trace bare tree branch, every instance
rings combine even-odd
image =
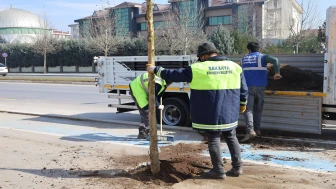
[[[195,1],[182,1],[181,5],[174,3],[172,9],[169,13],[164,14],[165,23],[160,31],[157,30],[160,40],[159,44],[163,43],[168,47],[170,54],[176,54],[180,51],[180,54],[186,54],[194,52],[196,50],[195,47],[199,43],[206,40],[206,36],[203,30],[203,27],[205,23],[204,14],[204,8]]]
[[[33,47],[35,52],[43,55],[44,57],[44,73],[47,73],[47,53],[56,53],[61,48],[61,44],[59,40],[55,38],[52,34],[51,25],[51,23],[47,17],[46,13],[44,13],[42,22],[39,24],[43,27],[42,28],[36,29],[34,29],[34,31],[36,38],[35,42]]]
[[[95,14],[90,17],[89,20],[89,34],[88,39],[91,45],[91,47],[94,51],[98,52],[102,52],[103,51],[105,56],[109,55],[117,50],[117,46],[119,45],[122,38],[117,36],[115,31],[116,27],[116,16],[113,9],[109,7],[109,1],[106,1],[106,5],[105,6],[103,0],[101,0],[101,10],[95,11]]]
[[[303,14],[297,14],[292,18],[288,18],[288,21],[287,26],[289,30],[291,33],[290,40],[296,48],[295,52],[298,53],[299,45],[304,39],[305,37],[304,30],[308,30],[310,29],[317,28],[322,22],[322,20],[318,11],[318,5],[316,1],[310,0],[302,0],[301,6],[303,10]]]

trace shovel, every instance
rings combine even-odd
[[[163,135],[162,131],[162,127],[163,123],[162,124],[163,110],[164,106],[162,104],[162,98],[160,98],[160,107],[159,105],[160,113],[160,135],[158,135],[158,141],[174,141],[174,136],[172,135]]]

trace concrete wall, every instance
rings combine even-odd
[[[232,15],[232,10],[231,8],[229,9],[221,9],[211,10],[207,10],[205,16],[206,14],[207,19],[208,17],[221,16]]]

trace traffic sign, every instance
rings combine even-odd
[[[8,54],[6,53],[2,53],[2,57],[7,58],[8,56]]]

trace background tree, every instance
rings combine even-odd
[[[129,38],[124,40],[123,43],[121,50],[123,51],[119,53],[121,54],[122,53],[123,56],[146,56],[148,51],[147,44],[147,42],[145,38],[141,36],[140,36],[136,38]]]
[[[303,9],[303,14],[298,14],[293,18],[287,18],[289,19],[287,25],[287,26],[291,33],[290,40],[295,47],[295,53],[298,54],[299,52],[299,46],[302,41],[304,41],[305,37],[303,30],[307,30],[315,28],[321,23],[320,13],[318,10],[318,5],[316,1],[312,0],[302,0],[301,6]]]
[[[43,19],[41,25],[40,23],[42,29],[36,29],[34,30],[36,38],[33,46],[34,48],[34,52],[43,55],[43,60],[44,73],[47,73],[47,54],[56,54],[61,47],[61,44],[59,40],[55,38],[52,34],[51,25],[51,23],[47,17],[44,13]]]
[[[1,35],[0,38],[0,44],[6,44],[7,42]]]
[[[105,57],[117,51],[117,46],[121,43],[122,39],[122,38],[117,36],[115,31],[116,23],[116,16],[114,13],[113,9],[109,8],[109,1],[106,1],[100,0],[101,6],[101,10],[95,11],[93,15],[89,18],[89,36],[87,40],[90,42],[92,50],[99,54],[103,52]]]
[[[326,36],[325,32],[326,28],[326,22],[325,20],[322,26],[319,26],[318,34],[317,38],[319,43],[320,43],[321,47],[321,52],[324,52],[325,51],[326,43]]]
[[[248,53],[247,46],[248,42],[254,41],[258,41],[255,37],[249,34],[245,33],[242,34],[238,31],[234,29],[232,29],[231,31],[230,29],[230,34],[234,39],[234,50],[236,54],[244,54]]]
[[[269,23],[264,23],[264,26],[262,21],[263,19],[262,10],[262,6],[260,6],[260,4],[253,2],[249,2],[251,3],[246,3],[239,5],[238,10],[238,11],[233,14],[232,17],[232,21],[234,29],[238,31],[244,36],[252,36],[257,39],[261,40],[262,29],[267,27],[267,24],[271,24]]]
[[[177,50],[180,44],[179,39],[176,34],[179,32],[179,20],[178,15],[174,12],[171,11],[167,13],[163,13],[164,20],[165,20],[163,24],[159,25],[155,32],[156,40],[156,51],[163,51],[164,55],[165,54],[166,51],[169,55],[173,55],[178,54],[178,50]]]
[[[207,40],[207,36],[203,30],[205,22],[204,15],[204,7],[196,1],[187,0],[182,2],[176,3],[177,2],[172,3],[172,10],[168,14],[164,14],[164,18],[165,22],[162,26],[163,28],[161,32],[158,31],[159,38],[162,39],[158,42],[168,47],[169,54],[185,54],[183,55],[194,53],[196,52],[198,44],[202,42]]]
[[[214,30],[210,38],[210,39],[214,44],[221,54],[235,54],[236,52],[234,48],[234,42],[235,40],[228,29],[221,25]]]

